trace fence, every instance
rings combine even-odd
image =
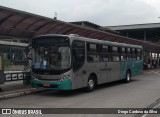
[[[31,73],[29,72],[4,72],[4,76],[5,82],[13,81],[24,80],[29,77],[26,76],[29,76],[27,75]]]

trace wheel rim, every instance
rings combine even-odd
[[[128,72],[127,77],[127,81],[130,81],[130,74]]]
[[[90,87],[92,90],[94,86],[94,82],[91,78],[88,82],[89,87]]]

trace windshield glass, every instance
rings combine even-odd
[[[67,44],[61,42],[57,42],[57,40],[55,44],[55,42],[49,42],[51,41],[46,42],[42,42],[44,43],[42,44],[38,42],[40,41],[36,40],[37,43],[33,44],[35,45],[33,48],[33,69],[38,70],[38,69],[41,70],[63,70],[67,69],[71,67],[71,56],[69,44],[69,40]],[[54,40],[54,38],[51,39]]]

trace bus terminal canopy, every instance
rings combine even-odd
[[[0,6],[0,35],[3,36],[8,36],[24,38],[30,38],[34,37],[38,35],[49,34],[61,34],[66,35],[73,34],[77,34],[81,36],[90,38],[104,40],[116,42],[132,44],[136,45],[140,45],[144,47],[148,52],[153,53],[160,53],[160,46],[152,43],[146,42],[143,41],[130,38],[121,36],[103,31],[98,30],[84,27],[75,25],[70,23],[67,23],[62,21],[56,20],[49,18],[33,14],[4,7]]]

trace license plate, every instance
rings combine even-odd
[[[51,85],[47,84],[43,84],[44,87],[49,87]]]

